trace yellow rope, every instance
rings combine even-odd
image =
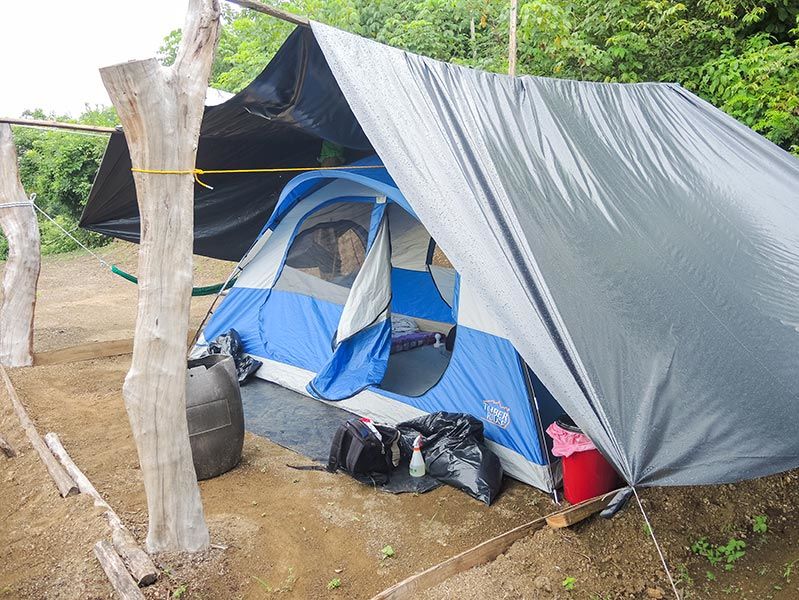
[[[333,170],[373,169],[384,168],[384,165],[355,165],[353,166],[319,167],[295,167],[273,168],[241,169],[202,169],[196,168],[189,170],[167,170],[147,169],[131,168],[132,172],[138,173],[168,175],[193,175],[196,183],[208,189],[214,189],[199,179],[199,175],[210,174],[253,173],[268,173],[291,172]]]

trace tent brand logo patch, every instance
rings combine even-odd
[[[493,400],[486,400],[483,402],[485,411],[485,419],[489,422],[503,429],[507,429],[511,422],[510,408],[501,404],[499,401]]]

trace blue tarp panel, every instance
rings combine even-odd
[[[307,389],[314,397],[334,401],[349,398],[371,385],[381,381],[385,373],[391,346],[391,326],[390,319],[385,319],[360,332],[339,345],[329,361],[321,369],[316,376],[308,385]]]
[[[392,301],[392,312],[403,315],[454,324],[453,311],[441,297],[429,272],[397,268],[393,268],[391,274],[393,296]]]

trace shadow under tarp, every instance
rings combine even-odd
[[[278,385],[256,378],[252,378],[240,387],[245,419],[245,428],[252,433],[266,438],[284,447],[325,465],[328,461],[331,443],[338,426],[356,415],[335,406],[318,401]],[[389,482],[378,488],[391,493],[401,493],[406,492],[423,493],[439,487],[441,483],[430,477],[412,478],[408,471],[408,460],[403,460],[391,474]]]

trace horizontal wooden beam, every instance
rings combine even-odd
[[[54,121],[30,119],[20,119],[16,118],[0,117],[0,123],[7,123],[11,125],[37,128],[56,129],[83,132],[110,134],[116,132],[116,128],[110,127],[96,126],[72,123],[67,123]]]
[[[547,524],[552,528],[564,528],[575,524],[605,509],[622,488],[621,488],[581,502],[549,515],[546,518]]]
[[[45,366],[69,363],[116,356],[133,353],[133,338],[99,342],[87,343],[71,347],[38,353],[34,353],[34,366]]]
[[[55,433],[51,432],[46,434],[44,440],[46,444],[78,486],[81,493],[91,496],[94,501],[94,505],[105,510],[105,514],[112,533],[112,542],[115,549],[126,565],[135,582],[140,586],[146,586],[155,582],[158,576],[158,571],[151,559],[138,545],[132,535],[112,508],[99,493],[83,472],[79,469],[70,456]]]
[[[113,588],[117,597],[123,600],[145,600],[145,596],[138,587],[126,569],[123,562],[109,542],[105,541],[98,541],[94,547],[94,553]]]
[[[62,497],[74,495],[79,493],[79,488],[50,451],[39,434],[18,397],[11,381],[4,367],[0,365],[0,376],[3,380],[10,400],[22,427],[31,444],[39,455],[47,470],[53,479]]]
[[[459,573],[493,560],[505,552],[518,540],[544,527],[546,523],[546,517],[541,517],[495,537],[430,568],[412,576],[396,584],[373,597],[372,600],[402,600],[415,598],[423,591],[429,589],[451,577]]]
[[[295,15],[287,11],[253,0],[227,0],[227,1],[245,8],[269,15],[278,19],[292,23],[299,26],[309,27],[310,23],[307,18]]]

